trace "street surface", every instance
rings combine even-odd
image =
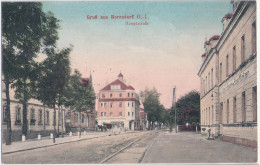
[[[256,149],[251,148],[225,142],[218,140],[208,140],[204,137],[199,134],[189,132],[177,133],[162,132],[149,149],[146,154],[142,162],[143,163],[247,163],[251,162],[252,163],[257,161],[257,153]]]
[[[10,164],[34,164],[38,163],[43,164],[53,163],[57,164],[73,164],[71,163],[85,164],[98,163],[105,158],[111,155],[125,146],[131,142],[141,137],[146,137],[153,136],[154,132],[138,132],[136,133],[130,133],[108,136],[102,137],[94,139],[91,139],[80,141],[63,144],[32,150],[2,155],[2,162]]]
[[[164,131],[149,131],[145,132],[140,132],[120,134],[118,135],[105,136],[94,139],[90,139],[52,146],[26,151],[2,155],[2,162],[10,164],[46,164],[50,163],[61,164],[90,164],[103,163],[107,164],[116,163],[252,163],[257,161],[257,151],[251,148],[225,142],[218,140],[206,140],[206,137],[196,133],[171,133]],[[125,146],[129,146],[127,148],[121,151]],[[128,145],[134,142],[131,146]]]

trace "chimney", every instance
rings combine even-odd
[[[223,32],[225,30],[230,21],[233,16],[233,14],[229,13],[230,14],[226,14],[223,18],[222,20],[223,26]]]

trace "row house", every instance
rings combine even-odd
[[[222,20],[223,24],[223,31],[220,36],[216,35],[212,37],[204,43],[205,52],[202,56],[202,64],[198,74],[201,80],[201,128],[202,126],[201,133],[206,135],[210,127],[213,135],[225,141],[231,142],[253,147],[257,147],[257,72],[256,37],[256,1],[230,1],[233,5],[233,12],[225,15]]]
[[[98,125],[105,125],[109,128],[114,127],[118,127],[123,128],[127,130],[139,130],[140,128],[140,113],[139,115],[140,107],[139,97],[138,95],[133,87],[129,85],[126,85],[123,77],[122,73],[120,73],[117,79],[103,88],[102,88],[98,94],[97,111],[97,115]]]
[[[27,119],[28,123],[27,128],[28,126],[27,138],[37,138],[38,134],[42,136],[50,136],[50,133],[54,133],[54,126],[55,120],[56,122],[56,131],[60,132],[65,132],[65,122],[64,117],[68,110],[64,107],[60,108],[56,107],[56,120],[54,118],[54,109],[43,105],[40,101],[34,99],[30,99],[27,104]],[[11,121],[12,137],[12,141],[21,141],[22,137],[23,112],[23,106],[21,102],[14,97],[15,93],[13,89],[10,89],[10,111]],[[2,131],[2,143],[6,142],[7,121],[6,102],[6,98],[4,82],[2,82],[2,127],[1,125]]]

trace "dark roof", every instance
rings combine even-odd
[[[80,78],[80,83],[85,86],[87,87],[89,84],[89,78]]]
[[[217,40],[221,37],[219,35],[215,35],[211,37],[210,40],[210,41],[213,40]]]
[[[231,13],[229,13],[225,15],[224,18],[228,18],[229,19],[233,17],[233,14]]]
[[[210,45],[210,41],[205,41],[206,46],[207,45]]]
[[[121,81],[117,79],[117,80],[114,81],[106,86],[102,89],[101,88],[101,92],[103,90],[111,90],[111,85],[120,85],[121,86],[121,90],[136,90],[131,86],[130,85],[128,86]]]

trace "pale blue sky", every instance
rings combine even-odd
[[[201,56],[204,52],[203,45],[206,36],[209,37],[216,34],[221,34],[222,30],[222,25],[221,20],[225,14],[232,12],[232,7],[229,1],[188,1],[182,2],[178,1],[156,2],[133,2],[43,2],[43,7],[45,11],[52,11],[57,18],[61,20],[61,28],[59,31],[60,39],[58,43],[60,48],[68,46],[70,44],[75,45],[71,54],[72,67],[79,69],[84,77],[88,76],[91,69],[96,91],[115,79],[121,70],[126,79],[138,92],[146,87],[156,87],[161,94],[161,102],[167,107],[171,106],[172,94],[172,86],[177,85],[177,98],[183,95],[193,89],[199,90],[200,86],[200,82],[197,73],[201,64]],[[109,16],[112,15],[146,15],[149,19],[149,26],[129,26],[125,25],[125,20],[86,20],[87,15]],[[145,22],[136,19],[130,22]]]

